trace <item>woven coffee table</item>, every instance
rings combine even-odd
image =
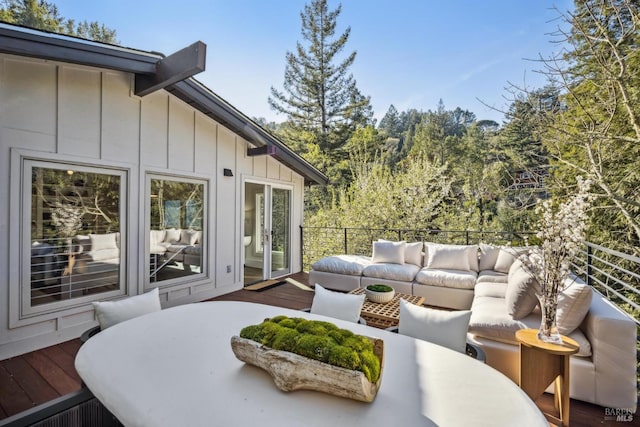
[[[396,292],[393,299],[386,303],[375,303],[365,299],[360,315],[367,321],[367,325],[383,329],[391,327],[397,326],[399,322],[399,300],[403,299],[408,302],[418,305],[422,305],[424,301],[424,297],[405,294]],[[348,293],[358,295],[365,293],[364,288],[358,288]]]

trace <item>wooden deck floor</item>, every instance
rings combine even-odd
[[[81,342],[77,339],[16,357],[0,361],[0,420],[55,398],[80,389],[81,381],[74,367],[74,359]],[[313,292],[306,291],[290,284],[286,284],[258,292],[242,290],[218,297],[212,300],[230,300],[254,302],[295,309],[310,307],[313,299]],[[637,419],[626,423],[619,423],[604,420],[605,413],[604,408],[578,401],[571,400],[571,426],[623,426],[640,425]],[[545,411],[551,411],[553,407],[552,395],[545,395],[536,402]],[[303,273],[290,276],[303,284],[307,284],[308,276]]]

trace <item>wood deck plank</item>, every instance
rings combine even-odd
[[[32,407],[33,403],[29,397],[19,385],[12,375],[4,368],[4,360],[0,365],[0,407],[5,418],[14,414],[28,409]]]
[[[75,369],[74,361],[75,359],[75,353],[72,355],[63,350],[62,346],[56,345],[42,349],[42,353],[61,368],[66,374],[79,384],[83,381],[82,380]]]
[[[81,383],[70,376],[54,362],[45,355],[44,351],[40,350],[35,352],[28,353],[23,356],[26,362],[28,362],[42,377],[46,382],[54,388],[59,395],[67,394],[80,389]]]
[[[60,396],[60,394],[27,362],[23,356],[19,356],[2,362],[3,365],[7,372],[17,381],[19,380],[18,385],[28,396],[32,404],[40,404]]]

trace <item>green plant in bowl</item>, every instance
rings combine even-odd
[[[395,290],[390,286],[382,284],[371,284],[373,285],[369,285],[365,288],[367,289],[374,292],[382,292],[380,293],[388,292],[392,292]]]

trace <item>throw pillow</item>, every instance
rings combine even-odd
[[[315,288],[315,294],[310,312],[316,314],[332,317],[338,319],[357,323],[359,319],[362,306],[365,300],[365,295],[354,295],[331,291],[324,288],[320,285],[316,283]]]
[[[116,233],[109,233],[105,234],[88,234],[91,242],[91,251],[98,251],[108,249],[118,249],[116,238]]]
[[[494,270],[500,272],[505,273],[509,273],[511,267],[518,257],[511,247],[504,247],[499,250],[495,263]]]
[[[592,288],[577,278],[568,278],[565,282],[565,289],[559,293],[556,317],[558,331],[565,336],[569,334],[579,327],[588,312],[590,308],[592,297]]]
[[[471,246],[457,245],[448,245],[442,244],[426,243],[426,254],[425,259],[427,263],[426,267],[433,269],[447,269],[454,270],[471,271],[470,258],[470,251],[473,250]],[[478,248],[474,244],[473,248]]]
[[[170,229],[165,229],[166,233],[165,237],[166,241],[172,244],[178,243],[180,241],[181,235],[181,231],[178,229],[172,228]]]
[[[539,284],[532,273],[528,271],[521,261],[516,260],[509,269],[508,280],[505,297],[508,312],[514,320],[518,320],[524,318],[532,312],[538,303],[536,295],[540,288]]]
[[[386,263],[405,264],[405,254],[406,242],[402,241],[403,242],[376,241],[378,242],[373,242],[373,249],[372,262],[377,263]]]
[[[182,230],[180,236],[181,236],[180,241],[179,243],[185,245],[194,245],[197,243],[199,235],[200,232],[193,230]]]
[[[466,346],[466,339],[471,312],[470,310],[458,311],[449,311],[432,309],[418,306],[400,299],[399,333],[446,347],[464,354]]]
[[[413,243],[407,243],[405,251],[405,263],[413,264],[419,267],[422,267],[423,261],[423,256],[422,252],[423,248],[423,242],[415,242]]]
[[[146,314],[161,310],[158,287],[153,290],[141,295],[134,296],[117,301],[95,302],[92,303],[96,313],[96,316],[102,330],[106,329],[118,323]]]

